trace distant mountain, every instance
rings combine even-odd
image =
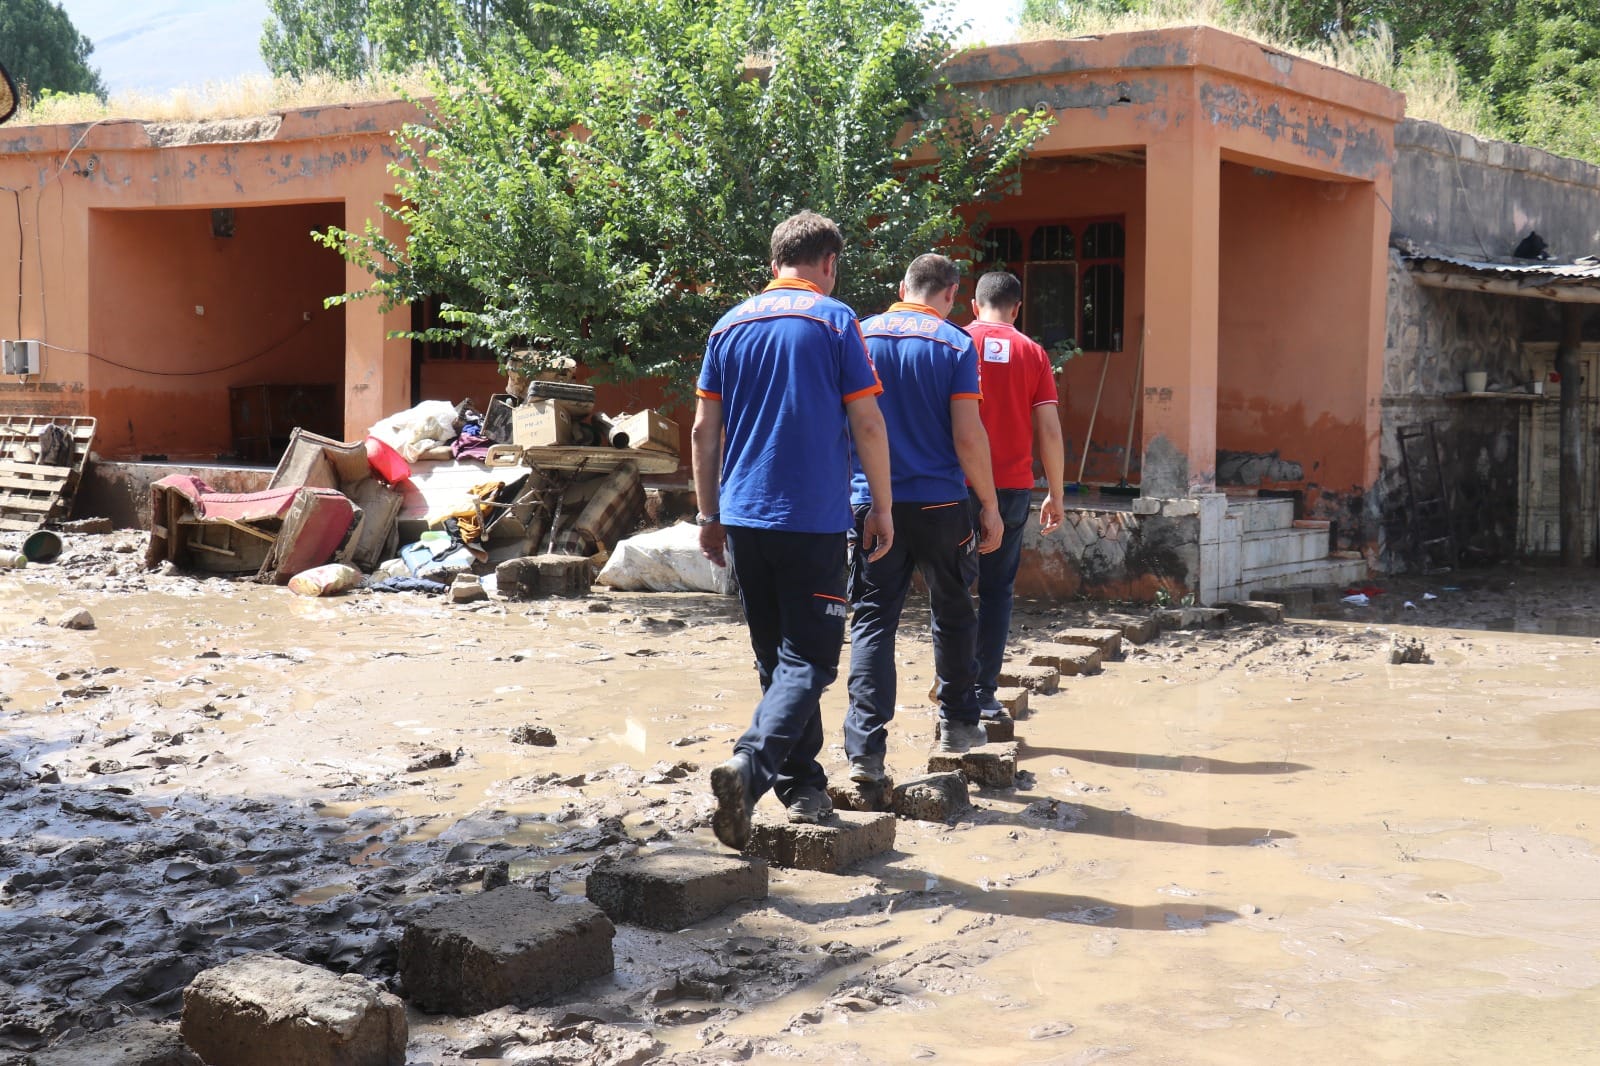
[[[200,87],[209,81],[229,81],[247,74],[266,74],[257,46],[267,13],[265,0],[65,0],[61,4],[75,25],[95,45],[89,63],[100,70],[111,95],[131,91],[159,94],[180,86]]]

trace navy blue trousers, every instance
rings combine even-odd
[[[771,789],[786,806],[800,788],[826,789],[826,776],[817,758],[824,744],[819,699],[836,677],[845,627],[847,534],[797,533],[728,526],[728,550],[737,580],[763,694],[747,730],[735,744],[735,751],[746,753],[751,761],[753,794],[757,799]]]
[[[851,628],[852,653],[848,680],[849,706],[844,727],[848,756],[884,754],[888,723],[893,719],[896,699],[895,637],[914,572],[920,572],[928,589],[941,718],[956,723],[977,723],[980,717],[974,689],[974,656],[978,623],[969,589],[979,566],[972,515],[965,499],[940,504],[900,503],[893,504],[894,542],[888,553],[873,563],[859,547],[866,507],[857,508],[850,590],[853,613]]]
[[[1003,665],[1012,612],[1014,583],[1019,568],[1022,543],[1032,503],[1032,491],[1025,489],[997,489],[998,506],[1004,527],[1002,542],[997,550],[978,558],[978,630],[976,660],[976,686],[991,693],[997,687],[999,674]],[[975,515],[979,506],[975,497],[969,497]]]

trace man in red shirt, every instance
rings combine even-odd
[[[1009,631],[1014,584],[1034,486],[1033,465],[1036,450],[1046,478],[1047,494],[1040,508],[1040,533],[1049,535],[1063,519],[1064,448],[1053,369],[1043,348],[1013,327],[1022,303],[1022,285],[1014,274],[993,270],[979,278],[972,307],[977,317],[967,328],[978,348],[983,401],[980,412],[987,434],[1004,533],[999,549],[979,557],[978,595],[979,599],[975,684],[981,713],[993,717],[1003,709],[994,696]]]

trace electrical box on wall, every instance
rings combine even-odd
[[[0,364],[3,364],[3,373],[9,375],[37,375],[41,373],[40,341],[35,340],[0,341]]]

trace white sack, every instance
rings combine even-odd
[[[619,542],[597,579],[600,584],[627,591],[699,591],[731,595],[735,586],[730,568],[716,566],[700,554],[699,529],[693,524],[681,522],[675,525],[625,539]]]
[[[456,406],[449,401],[423,401],[407,410],[388,416],[371,427],[368,433],[403,453],[406,447],[423,440],[449,441],[455,437]]]

